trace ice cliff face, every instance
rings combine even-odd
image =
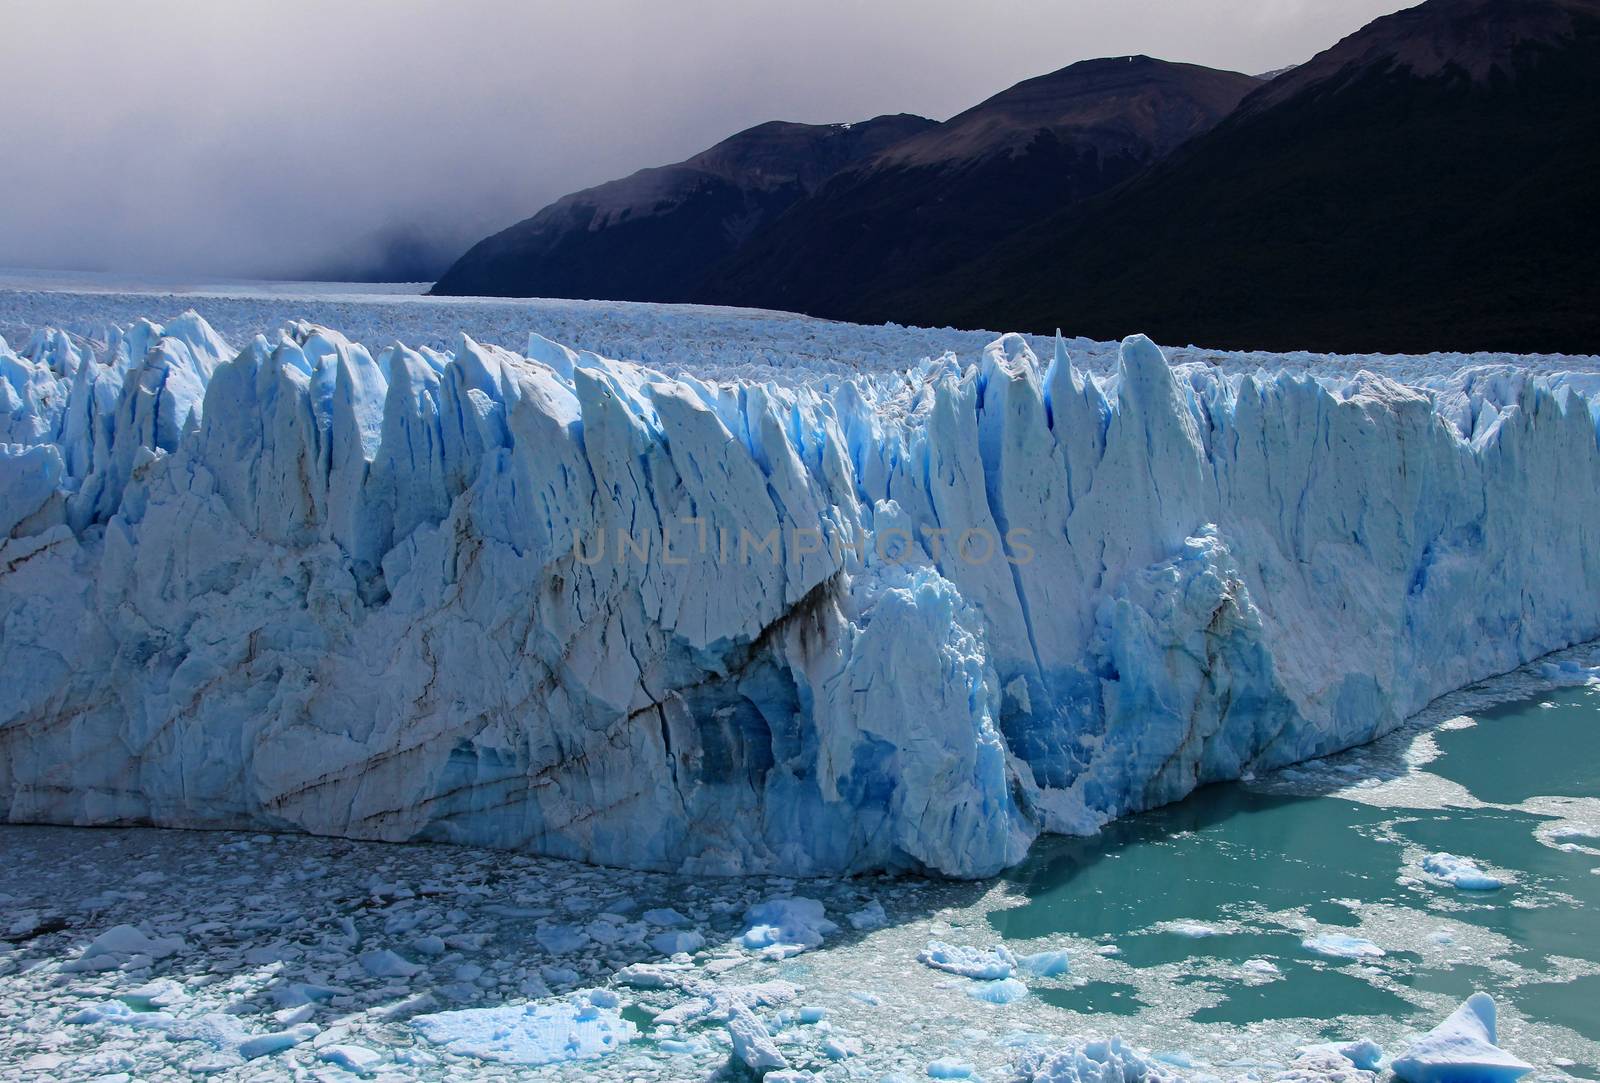
[[[796,387],[674,379],[532,336],[526,356],[461,338],[452,351],[368,350],[329,330],[299,323],[236,351],[192,313],[164,327],[140,322],[97,349],[51,332],[0,358],[0,805],[8,820],[286,828],[370,838],[458,840],[639,867],[711,872],[921,869],[978,877],[1015,862],[1040,830],[1079,831],[1219,781],[1371,740],[1440,693],[1600,632],[1600,458],[1589,400],[1559,380],[1480,372],[1429,393],[1368,374],[1334,380],[1170,365],[1147,339],[1129,338],[1109,379],[1077,372],[1062,349],[1044,365],[1017,336],[1001,338],[964,371],[948,358],[898,373]]]

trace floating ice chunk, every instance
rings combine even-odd
[[[168,1019],[172,1017],[158,1012],[140,1013],[121,1001],[106,1001],[88,1005],[67,1017],[66,1022],[77,1025],[91,1025],[110,1022],[127,1022],[136,1017],[142,1016],[146,1019]]]
[[[1164,922],[1155,927],[1159,931],[1169,933],[1188,938],[1206,938],[1220,935],[1220,930],[1213,926],[1200,922],[1188,920]]]
[[[430,1011],[437,1006],[437,1000],[431,992],[423,991],[374,1009],[372,1013],[376,1018],[387,1020],[398,1020],[412,1018]]]
[[[967,989],[968,995],[978,1000],[1001,1005],[1012,1003],[1026,996],[1029,990],[1024,983],[1014,978],[1004,978],[999,980],[979,982]]]
[[[919,961],[930,967],[977,980],[996,980],[1010,977],[1016,969],[1017,959],[1004,945],[981,949],[965,945],[957,946],[933,939],[918,956]]]
[[[1344,934],[1325,933],[1302,940],[1302,946],[1308,950],[1327,957],[1351,959],[1371,959],[1383,957],[1387,953],[1383,949],[1369,940]]]
[[[535,1003],[453,1011],[417,1016],[410,1020],[424,1038],[457,1054],[489,1061],[533,1066],[605,1056],[638,1036],[637,1027],[620,1016],[618,997],[604,989],[575,992],[557,1003]]]
[[[413,941],[412,948],[419,954],[427,956],[435,956],[442,955],[446,949],[445,941],[437,936],[425,935]]]
[[[332,1044],[319,1049],[318,1055],[321,1060],[332,1064],[354,1074],[363,1076],[371,1074],[384,1059],[383,1054],[362,1046],[351,1044]]]
[[[823,903],[810,898],[781,896],[767,900],[752,907],[745,914],[746,929],[741,938],[744,946],[771,958],[785,958],[822,945],[825,937],[837,931],[837,925],[826,918]]]
[[[158,979],[120,995],[119,999],[138,1010],[147,1010],[171,1007],[189,999],[189,994],[178,982],[168,979]]]
[[[846,919],[852,928],[858,931],[868,931],[882,928],[888,924],[888,918],[884,909],[880,902],[875,899],[862,908],[847,915]]]
[[[374,977],[410,977],[425,969],[421,966],[410,962],[389,949],[378,949],[361,953],[358,957],[358,961],[368,974]]]
[[[1017,957],[1016,961],[1017,969],[1026,974],[1036,977],[1054,977],[1068,972],[1070,968],[1068,953],[1064,950],[1048,950]]]
[[[1472,859],[1441,852],[1426,856],[1422,862],[1422,869],[1436,879],[1463,890],[1482,891],[1495,890],[1505,886],[1505,881],[1484,871]]]
[[[1300,1052],[1290,1064],[1267,1077],[1273,1083],[1374,1083],[1378,1074],[1354,1066],[1348,1059],[1325,1048],[1319,1048]]]
[[[1497,1047],[1495,1002],[1489,995],[1477,991],[1441,1024],[1417,1041],[1391,1064],[1394,1074],[1408,1083],[1508,1083],[1533,1070],[1531,1066]]]
[[[314,1037],[320,1032],[320,1028],[310,1023],[302,1023],[281,1031],[259,1035],[246,1040],[239,1045],[238,1052],[245,1060],[251,1060],[281,1052],[300,1044]]]
[[[649,941],[651,948],[661,954],[670,956],[681,953],[692,953],[705,946],[705,937],[696,930],[677,930],[663,932],[651,937]]]
[[[1183,1077],[1155,1057],[1138,1051],[1118,1037],[1075,1039],[1061,1048],[1026,1051],[1014,1063],[1015,1079],[1020,1083],[1178,1083]]]
[[[296,1007],[280,1009],[271,1013],[272,1020],[280,1027],[289,1027],[310,1021],[316,1014],[316,1005],[308,1003]]]
[[[1539,672],[1547,680],[1557,685],[1568,686],[1600,685],[1600,666],[1586,666],[1573,659],[1567,659],[1559,662],[1544,662],[1539,667]]]
[[[972,1065],[949,1058],[942,1058],[929,1063],[926,1068],[926,1072],[929,1077],[937,1079],[967,1079],[974,1075],[975,1070]]]
[[[693,980],[694,967],[688,964],[664,963],[635,963],[624,967],[615,974],[616,981],[636,988],[647,989],[678,988]]]
[[[836,1035],[832,1035],[823,1041],[821,1048],[825,1056],[832,1060],[838,1061],[861,1055],[862,1049],[860,1043],[852,1039]]]
[[[673,908],[658,908],[645,911],[641,916],[646,923],[670,928],[685,927],[692,924],[691,920]]]
[[[349,995],[350,989],[339,986],[326,986],[300,982],[290,982],[273,988],[271,995],[274,1001],[283,1007],[292,1007],[329,1000],[334,996]]]
[[[1315,1055],[1328,1054],[1342,1058],[1357,1068],[1366,1071],[1378,1071],[1382,1057],[1382,1048],[1369,1039],[1359,1039],[1349,1042],[1339,1042],[1321,1043],[1300,1047],[1299,1053]]]
[[[542,925],[535,931],[535,938],[544,949],[554,955],[567,954],[578,951],[590,942],[590,937],[582,928],[570,925]]]
[[[598,920],[585,927],[584,932],[595,943],[603,945],[614,945],[623,940],[626,934],[617,924],[607,920]]]
[[[788,1068],[788,1062],[773,1040],[767,1028],[747,1007],[735,1007],[729,1013],[726,1025],[735,1058],[758,1075],[769,1070]]]
[[[117,969],[127,965],[136,957],[142,956],[150,960],[163,959],[183,949],[187,945],[182,937],[152,937],[134,925],[120,924],[103,932],[84,948],[79,958],[65,963],[61,970],[73,972],[95,972]]]
[[[1276,979],[1282,976],[1280,968],[1269,960],[1257,958],[1248,960],[1241,965],[1241,972],[1252,978],[1268,980]]]

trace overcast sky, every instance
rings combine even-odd
[[[204,275],[286,277],[322,274],[375,261],[388,238],[409,234],[452,251],[529,214],[564,192],[690,155],[741,128],[769,119],[830,122],[905,111],[942,119],[1015,82],[1090,57],[1140,53],[1255,73],[1299,62],[1381,14],[1410,6],[1410,0],[676,0],[117,0],[4,0],[0,13],[5,52],[0,138],[6,163],[0,189],[0,265]]]

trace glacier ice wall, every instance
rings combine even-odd
[[[16,351],[0,342],[0,802],[8,821],[278,828],[388,840],[447,839],[638,867],[718,873],[911,869],[980,877],[1017,860],[1040,830],[1077,832],[1220,781],[1370,741],[1443,692],[1600,633],[1600,457],[1589,399],[1554,379],[1470,373],[1440,392],[1366,373],[1322,382],[1305,375],[1174,367],[1142,336],[1128,339],[1109,378],[1077,371],[1061,346],[1046,365],[1015,335],[999,339],[965,369],[949,356],[908,370],[798,386],[674,378],[531,336],[526,355],[460,338],[452,350],[367,349],[328,329],[297,323],[236,351],[192,312],[164,327],[141,321],[97,345],[45,330]]]

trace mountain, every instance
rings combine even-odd
[[[951,269],[892,299],[874,313],[877,318],[976,326],[1054,329],[1107,338],[1140,329],[1164,341],[1238,347],[1416,351],[1445,350],[1600,351],[1600,277],[1593,268],[1600,227],[1600,0],[1431,0],[1377,21],[1248,96],[1234,115],[1137,179],[1002,241],[980,263]]]
[[[665,301],[688,300],[707,269],[731,254],[740,242],[849,163],[933,126],[931,120],[902,114],[851,124],[817,125],[773,121],[745,130],[678,164],[642,170],[628,177],[565,196],[528,219],[476,244],[439,279],[432,292],[447,295],[540,296]]]
[[[837,318],[877,320],[894,307],[885,301],[945,268],[964,266],[986,252],[996,240],[1129,178],[1225,117],[1258,82],[1246,75],[1136,56],[1086,61],[1019,83],[942,124],[912,136],[842,171],[749,240],[725,267],[712,274],[700,300],[796,310]]]

